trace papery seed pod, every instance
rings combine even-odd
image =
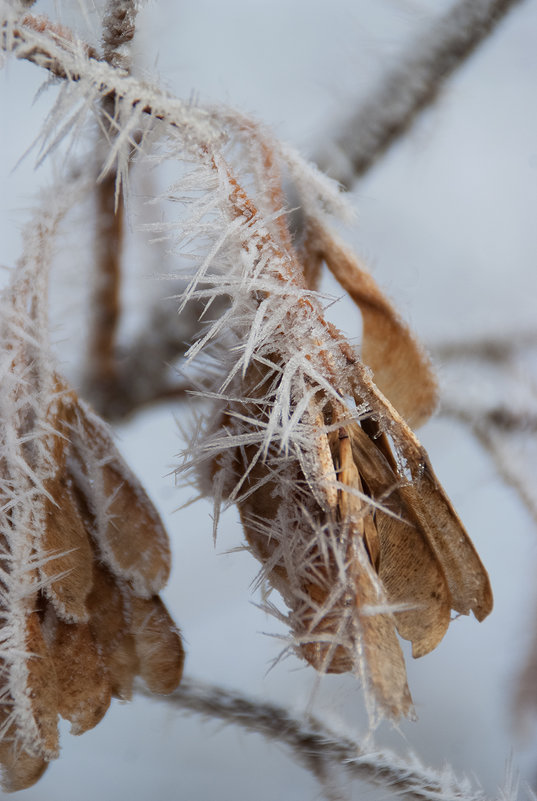
[[[68,459],[68,468],[78,492],[83,496],[92,519],[92,533],[103,561],[111,570],[124,578],[140,597],[151,597],[162,589],[169,577],[170,563],[170,550],[167,535],[157,512],[140,484],[118,452],[108,427],[82,402],[77,400],[72,422],[68,432],[71,443]]]
[[[111,683],[101,651],[88,623],[71,624],[54,617],[54,611],[49,607],[47,611],[48,618],[45,625],[47,633],[48,649],[54,665],[58,688],[58,714],[71,722],[71,733],[80,734],[94,727],[102,719],[110,704],[112,693]]]
[[[280,592],[289,610],[288,619],[296,651],[322,672],[354,671],[363,682],[372,721],[379,713],[394,718],[413,713],[404,662],[396,633],[412,641],[414,657],[423,655],[436,646],[448,628],[451,610],[483,619],[493,606],[488,577],[467,535],[431,469],[427,455],[402,415],[419,424],[431,414],[436,402],[436,385],[428,358],[374,282],[327,229],[323,221],[305,213],[305,236],[298,254],[294,249],[282,218],[265,222],[228,167],[215,161],[215,168],[225,174],[229,219],[235,233],[233,257],[226,266],[227,283],[220,275],[215,282],[215,294],[228,293],[230,301],[226,328],[217,322],[191,350],[193,358],[201,348],[212,348],[215,362],[214,404],[204,429],[199,426],[190,452],[203,489],[215,495],[217,521],[220,502],[237,503],[249,548],[262,564],[261,576]],[[366,366],[340,332],[325,320],[320,300],[308,289],[324,260],[363,312]],[[273,184],[264,192],[259,181],[265,212],[279,199]],[[225,334],[225,348],[216,340]]]
[[[24,749],[17,745],[15,741],[10,742],[5,738],[0,744],[0,764],[2,768],[2,786],[5,792],[14,792],[28,788],[39,780],[47,768],[49,763],[42,756],[34,756]]]
[[[41,537],[41,548],[48,558],[44,560],[39,569],[47,597],[51,600],[58,615],[69,622],[82,622],[87,620],[86,600],[92,586],[92,571],[93,551],[86,523],[83,518],[76,499],[72,480],[66,472],[64,449],[62,471],[49,486],[44,511],[44,527]]]
[[[4,789],[22,789],[33,783],[59,752],[58,717],[68,719],[77,735],[95,726],[104,715],[112,697],[130,698],[134,678],[140,675],[158,692],[169,692],[180,682],[184,653],[181,636],[158,596],[170,571],[170,547],[163,524],[149,497],[117,451],[111,431],[58,375],[48,339],[48,271],[54,232],[73,198],[64,184],[57,200],[45,206],[25,232],[25,252],[0,297],[0,764]],[[140,621],[140,603],[147,612]]]
[[[96,725],[106,712],[112,696],[130,698],[135,676],[141,675],[151,689],[163,693],[171,692],[181,679],[184,654],[180,634],[154,590],[161,587],[169,571],[169,544],[158,514],[115,448],[110,432],[56,376],[52,399],[44,416],[44,434],[31,437],[32,448],[24,447],[17,466],[11,466],[10,481],[21,482],[27,472],[36,486],[24,492],[33,498],[26,511],[14,495],[13,512],[5,518],[3,530],[5,545],[0,576],[3,587],[4,617],[14,631],[23,632],[22,644],[15,651],[13,634],[2,654],[3,708],[6,712],[0,754],[5,789],[22,789],[37,780],[50,760],[58,756],[58,716],[71,720],[73,734],[80,734]],[[17,593],[17,575],[23,575],[27,588],[21,599]],[[24,529],[19,521],[19,504],[29,517]],[[135,553],[128,535],[134,529]]]
[[[181,680],[184,656],[180,639],[173,622],[160,598],[155,597],[150,599],[133,598],[131,630],[134,636],[136,653],[139,661],[139,673],[151,691],[164,694],[172,692]]]

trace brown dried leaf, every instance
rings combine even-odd
[[[322,672],[352,670],[363,679],[368,700],[393,718],[412,711],[396,628],[413,642],[414,655],[424,654],[437,644],[445,632],[451,609],[484,617],[493,606],[488,577],[468,537],[431,470],[425,452],[402,416],[416,426],[428,418],[436,403],[436,385],[428,358],[372,279],[318,219],[306,219],[305,243],[298,253],[288,242],[287,232],[256,224],[261,218],[255,205],[226,167],[231,219],[242,222],[244,258],[241,262],[245,294],[250,293],[251,332],[248,344],[221,384],[229,398],[219,419],[208,425],[209,441],[201,444],[210,462],[216,500],[226,497],[237,504],[250,549],[263,565],[261,574],[283,595],[296,648]],[[325,320],[319,300],[310,293],[321,257],[361,309],[364,323],[364,365],[339,331]],[[246,323],[230,330],[240,347]],[[250,291],[250,280],[258,280],[263,269],[263,290]],[[263,199],[271,207],[270,190]]]
[[[407,611],[393,612],[399,636],[412,642],[412,653],[415,658],[421,657],[435,648],[442,639],[449,625],[451,610],[451,598],[442,569],[419,530],[404,522],[377,511],[375,516],[380,542],[381,555],[379,575],[391,604],[408,607]]]
[[[127,608],[124,594],[110,570],[102,563],[95,561],[93,565],[93,587],[87,601],[87,605],[90,617],[89,624],[90,628],[99,648],[106,659],[115,649],[119,643],[125,631],[128,631],[128,622],[130,613]]]
[[[421,452],[422,476],[414,483],[401,488],[401,495],[412,515],[412,522],[423,531],[445,574],[451,597],[452,609],[461,614],[468,614],[472,611],[478,621],[482,621],[492,610],[493,600],[489,579],[473,544],[464,529],[449,500],[442,491],[425,453]]]
[[[356,573],[357,598],[356,603],[362,614],[360,618],[361,639],[364,650],[364,659],[368,667],[364,672],[368,679],[373,696],[385,714],[394,719],[403,716],[413,717],[414,713],[411,695],[407,685],[406,669],[403,655],[395,631],[394,615],[376,611],[374,607],[385,605],[387,600],[379,594],[377,580],[371,565],[359,551],[359,540],[355,545],[354,569]]]
[[[469,614],[471,610],[480,622],[491,612],[493,601],[489,578],[470,539],[433,471],[426,452],[410,428],[383,394],[379,392],[364,366],[357,363],[355,367],[354,391],[357,404],[367,403],[372,411],[373,436],[379,449],[393,467],[398,484],[397,493],[404,506],[404,513],[408,521],[422,532],[442,569],[450,592],[452,609],[462,614]],[[393,452],[388,443],[388,437],[393,443]]]
[[[290,609],[294,634],[302,656],[321,672],[339,673],[353,670],[359,673],[385,714],[394,717],[412,714],[412,701],[408,690],[403,656],[395,634],[395,621],[391,613],[371,613],[377,607],[387,604],[363,546],[358,524],[352,519],[341,523],[333,533],[338,542],[328,543],[324,554],[313,532],[286,531],[280,539],[272,533],[271,538],[255,522],[261,517],[265,522],[278,516],[274,482],[266,481],[245,500],[238,505],[245,533],[253,552],[266,566],[265,571],[270,582],[279,590]],[[251,473],[251,485],[266,477],[264,465],[259,463]],[[350,566],[344,577],[341,571],[341,552]],[[293,538],[295,544],[281,547],[283,537]],[[356,648],[364,654],[358,665]],[[304,478],[297,476],[298,487]]]
[[[137,598],[127,584],[117,585],[110,571],[103,565],[96,565],[94,589],[88,601],[91,616],[89,626],[103,656],[111,684],[112,694],[123,699],[131,698],[134,678],[139,674],[152,692],[171,693],[178,685],[181,679],[184,659],[184,650],[179,632],[161,600],[158,596],[148,599]]]
[[[28,788],[38,780],[47,768],[48,762],[41,754],[35,753],[36,749],[31,753],[22,745],[12,700],[4,698],[5,702],[0,707],[0,726],[2,733],[2,737],[0,741],[0,753],[1,785],[4,792],[13,792]]]
[[[184,653],[180,637],[159,598],[153,594],[148,601],[137,598],[160,586],[169,572],[169,548],[165,530],[142,488],[118,455],[108,431],[58,378],[45,421],[42,452],[28,446],[23,453],[31,472],[36,452],[44,461],[43,489],[35,519],[41,527],[26,524],[20,532],[28,567],[27,587],[40,586],[17,611],[16,626],[26,632],[25,645],[18,661],[6,662],[2,714],[3,741],[0,745],[0,762],[4,770],[4,787],[20,790],[37,780],[50,760],[58,756],[58,715],[72,721],[72,733],[79,734],[95,726],[106,712],[112,695],[130,699],[134,678],[141,673],[161,692],[174,690],[180,679]],[[118,568],[116,564],[126,543],[133,549],[130,532],[138,553]],[[98,522],[104,522],[106,548],[98,537]],[[107,566],[99,558],[99,551],[109,554]],[[78,426],[82,415],[89,422],[87,428]],[[145,609],[150,620],[140,619],[140,608]],[[11,560],[4,559],[4,570],[12,570]],[[11,553],[6,534],[5,554]]]
[[[415,524],[400,495],[398,485],[402,483],[394,471],[396,467],[386,439],[373,425],[373,439],[358,425],[354,424],[348,427],[354,458],[374,500],[378,501],[391,512],[391,516],[378,507],[373,514],[380,544],[379,575],[391,604],[408,606],[408,611],[394,613],[399,634],[413,643],[413,657],[419,657],[427,653],[438,644],[446,632],[450,619],[451,597],[441,563],[429,544],[426,533]]]
[[[309,249],[318,252],[338,282],[360,308],[363,321],[362,359],[372,370],[376,386],[389,400],[411,427],[417,428],[429,418],[437,406],[438,398],[437,385],[429,358],[376,283],[369,272],[360,266],[356,256],[320,223],[310,222],[308,229]]]
[[[327,672],[358,671],[380,707],[390,717],[413,714],[402,654],[395,632],[412,642],[414,657],[428,653],[440,642],[449,625],[451,609],[466,613],[473,610],[479,620],[491,609],[492,601],[488,577],[472,545],[440,486],[434,481],[425,453],[409,428],[372,383],[365,368],[356,364],[354,380],[360,379],[359,406],[365,401],[377,414],[358,423],[349,421],[346,406],[334,400],[327,401],[321,414],[314,404],[302,418],[316,429],[315,447],[280,474],[273,472],[278,456],[269,449],[266,461],[259,458],[258,447],[246,445],[234,450],[233,469],[242,486],[237,501],[247,540],[272,585],[280,591],[290,610],[291,623],[301,654],[318,669]],[[256,420],[247,403],[236,403],[222,424],[228,431],[239,430],[244,435],[249,429],[246,420]],[[248,373],[243,394],[254,398],[254,388],[262,383],[258,367]],[[304,510],[285,531],[279,529],[279,513],[288,518],[293,507]],[[391,448],[384,426],[390,433],[396,451]],[[311,496],[305,496],[304,487],[311,487]]]
[[[108,658],[107,665],[111,683],[112,695],[122,700],[129,700],[132,698],[134,678],[138,675],[140,666],[138,656],[136,650],[135,636],[127,632],[121,639],[118,645],[110,654]]]
[[[119,465],[111,463],[103,466],[103,481],[106,494],[112,499],[108,508],[110,520],[106,530],[106,549],[111,551],[114,561],[119,567],[121,573],[125,574],[139,590],[139,575],[143,575],[144,593],[162,589],[169,576],[170,562],[171,557],[165,530],[155,509],[146,496],[140,494],[140,486],[131,481],[127,482]]]

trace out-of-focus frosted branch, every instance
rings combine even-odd
[[[519,445],[537,432],[537,388],[531,372],[520,366],[521,356],[535,351],[537,344],[537,332],[529,330],[513,335],[489,337],[457,343],[445,343],[433,347],[434,356],[445,365],[469,365],[479,381],[480,370],[493,370],[494,384],[502,388],[500,395],[491,399],[487,393],[482,393],[479,402],[468,402],[468,397],[452,398],[444,397],[440,407],[440,415],[454,419],[465,425],[491,457],[499,474],[505,483],[513,488],[533,519],[537,524],[537,495],[533,481],[534,470],[528,469],[527,460],[517,455],[517,436]]]
[[[130,54],[128,47],[134,36],[137,7],[134,0],[109,0],[103,19],[103,49],[105,60],[111,65],[125,69],[129,69],[130,63]]]
[[[526,466],[517,459],[515,450],[507,435],[514,430],[522,431],[526,429],[534,433],[537,428],[535,414],[527,417],[512,415],[509,410],[494,410],[497,415],[475,413],[461,407],[445,406],[441,409],[441,415],[455,419],[467,426],[472,434],[490,455],[499,474],[504,482],[514,489],[522,503],[537,525],[537,496],[534,486],[534,477],[532,472],[528,473]],[[507,425],[503,424],[502,419],[505,415]]]
[[[249,698],[235,691],[185,678],[179,688],[170,696],[155,698],[185,710],[213,719],[236,725],[269,739],[286,744],[303,763],[315,760],[317,764],[343,768],[352,777],[381,787],[399,797],[416,801],[487,801],[487,796],[466,779],[458,780],[449,768],[436,771],[422,766],[415,757],[404,760],[389,751],[367,751],[351,738],[337,734],[312,717],[295,717],[284,707]],[[506,785],[497,796],[498,801],[515,801],[517,794],[516,782],[508,775]],[[149,695],[140,686],[139,693]]]
[[[370,169],[390,146],[409,129],[420,112],[435,101],[443,85],[451,75],[492,31],[504,16],[520,0],[462,0],[413,45],[410,54],[382,79],[359,109],[343,123],[331,142],[325,143],[315,159],[320,167],[347,188]]]
[[[111,169],[96,186],[96,212],[95,267],[89,345],[88,369],[84,379],[86,394],[100,408],[105,408],[118,380],[118,371],[116,345],[121,313],[121,297],[124,213],[122,192],[116,169]],[[103,18],[102,40],[105,61],[112,66],[128,71],[130,64],[129,46],[135,34],[136,5],[132,0],[109,0]],[[103,111],[110,122],[106,127],[106,138],[114,136],[115,102],[113,96],[105,96],[102,100]]]
[[[519,333],[495,337],[491,336],[478,339],[472,339],[459,342],[451,342],[434,345],[431,349],[437,359],[443,362],[470,358],[493,363],[506,363],[518,352],[526,348],[537,346],[537,330],[528,330]]]

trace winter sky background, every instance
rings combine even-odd
[[[344,236],[368,262],[376,278],[423,341],[430,345],[535,330],[537,231],[534,214],[537,208],[537,2],[521,2],[443,91],[439,101],[357,186],[351,196],[358,215]],[[346,113],[371,91],[379,77],[450,2],[427,0],[225,0],[156,0],[145,4],[139,16],[134,72],[158,81],[179,97],[229,104],[269,124],[278,136],[313,156]],[[510,720],[515,682],[537,621],[537,528],[512,491],[502,483],[489,457],[462,426],[438,417],[419,434],[433,464],[490,573],[495,599],[494,612],[482,625],[470,617],[456,620],[435,652],[407,666],[419,720],[394,730],[386,724],[376,734],[376,745],[387,745],[402,754],[414,751],[429,766],[450,763],[457,772],[476,776],[490,793],[501,783],[510,754],[526,782],[537,779],[537,736],[517,739]],[[186,420],[183,408],[171,404],[143,412],[117,429],[120,449],[147,488],[167,523],[174,550],[173,576],[163,596],[186,639],[188,675],[224,685],[302,711],[308,709],[335,728],[362,733],[366,727],[360,691],[351,677],[327,677],[319,683],[311,669],[288,658],[269,670],[282,648],[283,628],[257,608],[250,587],[258,566],[248,553],[225,553],[243,542],[235,511],[226,514],[214,548],[210,504],[202,501],[178,511],[193,491],[176,489],[171,473],[182,445],[178,421]],[[160,702],[136,699],[128,705],[115,702],[102,722],[92,731],[74,739],[63,725],[62,755],[35,787],[19,794],[20,801],[92,801],[123,796],[133,801],[180,801],[312,800],[322,796],[315,780],[281,747],[235,728],[190,717]],[[53,88],[33,98],[45,78],[36,66],[10,60],[0,75],[0,265],[13,265],[21,249],[21,231],[41,187],[47,186],[53,162],[36,169],[33,152],[16,165],[39,131],[54,96]],[[534,364],[519,365],[518,380],[502,386],[497,374],[436,364],[447,396],[475,404],[492,392],[515,406],[537,372]],[[88,39],[98,37],[94,10],[81,22],[78,2],[38,2],[35,9],[67,21]],[[78,304],[73,278],[53,324],[60,354],[76,323]],[[351,304],[342,300],[331,309],[332,319],[353,338],[359,337],[360,319]],[[385,799],[388,793],[354,782],[348,789],[350,799]],[[67,235],[60,245],[63,261],[76,274],[83,258],[78,250],[66,252]],[[149,280],[134,280],[133,306],[143,303]],[[322,290],[339,297],[340,289],[326,279]],[[76,237],[87,236],[82,218]]]

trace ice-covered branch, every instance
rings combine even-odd
[[[122,263],[124,239],[124,204],[123,193],[117,170],[113,169],[102,176],[95,189],[96,210],[95,265],[90,324],[88,366],[83,382],[86,396],[92,400],[99,409],[107,409],[118,382],[117,337],[121,316]],[[130,64],[129,46],[135,34],[136,4],[131,0],[109,0],[103,18],[103,49],[105,61],[112,66],[128,71]],[[116,104],[113,95],[103,97],[102,103],[105,119],[104,130],[97,147],[96,160],[103,157],[99,146],[107,146],[107,140],[117,135]]]
[[[371,167],[394,141],[405,134],[420,111],[435,100],[444,83],[491,32],[518,0],[480,0],[476,2],[465,0],[458,4],[424,36],[410,55],[384,77],[363,107],[345,123],[341,131],[317,159],[321,166],[347,186]],[[151,402],[153,385],[155,400],[167,391],[167,366],[160,360],[158,372],[155,361],[144,361],[143,335],[140,339],[141,350],[139,354],[131,353],[137,364],[137,382],[142,390],[139,395],[141,403]],[[186,339],[192,340],[198,327],[194,324],[189,337],[185,338],[183,324],[180,338],[176,336],[177,348],[175,354],[170,346],[169,325],[152,329],[151,336],[153,343],[161,330],[168,361],[172,362],[183,353]],[[115,407],[120,414],[123,409],[133,410],[135,402],[133,397],[128,404],[117,403]],[[162,320],[162,315],[157,309],[151,316],[155,320]],[[153,113],[151,106],[146,105],[148,113]],[[155,372],[159,373],[155,384]]]
[[[73,84],[80,84],[77,90],[77,96],[84,99],[85,112],[107,97],[123,104],[124,109],[128,108],[141,119],[145,114],[156,120],[165,121],[181,132],[185,147],[210,148],[225,139],[220,126],[212,117],[210,112],[174,98],[168,94],[131,77],[121,70],[100,60],[95,50],[74,37],[67,28],[53,24],[47,18],[28,15],[18,17],[5,2],[0,6],[0,49],[46,69],[54,76]],[[62,131],[62,136],[70,129],[67,125]],[[59,125],[66,120],[52,120]],[[105,165],[108,170],[112,165]]]
[[[460,0],[457,4],[413,45],[410,53],[380,80],[364,103],[340,125],[332,140],[325,143],[315,159],[321,168],[348,188],[375,164],[386,150],[409,129],[420,112],[435,101],[448,78],[494,30],[506,13],[521,0]]]
[[[521,502],[537,524],[537,495],[534,485],[534,471],[529,471],[525,462],[516,456],[516,447],[508,436],[513,432],[529,431],[534,435],[537,428],[536,415],[518,415],[507,409],[494,410],[490,413],[481,414],[479,410],[472,411],[467,408],[444,405],[441,409],[441,415],[455,419],[466,426],[491,457],[498,472],[505,484],[513,488]]]
[[[446,385],[440,407],[440,415],[459,421],[467,428],[491,457],[503,481],[513,488],[531,516],[537,523],[537,496],[533,480],[534,470],[528,466],[528,451],[537,430],[537,384],[534,365],[537,348],[537,332],[530,330],[517,333],[470,340],[464,342],[438,344],[433,350],[435,356],[444,366],[445,374],[450,370],[462,370],[464,393],[455,395]],[[462,385],[459,377],[456,386]]]
[[[105,59],[109,64],[125,69],[129,69],[130,55],[128,47],[135,35],[135,23],[137,12],[137,3],[133,0],[109,0],[103,18],[103,50]]]
[[[517,353],[525,349],[537,346],[537,330],[527,330],[514,334],[505,333],[499,336],[489,336],[477,339],[471,339],[458,342],[451,342],[439,343],[430,347],[436,358],[442,361],[452,361],[469,358],[486,362],[501,364],[507,362]]]
[[[184,678],[182,684],[173,694],[159,700],[205,717],[238,726],[288,746],[302,763],[315,758],[322,764],[345,770],[349,776],[381,787],[399,797],[416,801],[486,801],[491,798],[467,779],[458,779],[448,767],[436,770],[423,766],[415,756],[404,759],[387,750],[372,751],[364,748],[355,740],[348,736],[335,733],[313,717],[293,715],[287,708],[248,697],[236,691]],[[507,787],[502,789],[496,797],[499,801],[514,801],[517,796],[516,782],[508,776]],[[146,695],[146,691],[140,687],[139,692]]]

